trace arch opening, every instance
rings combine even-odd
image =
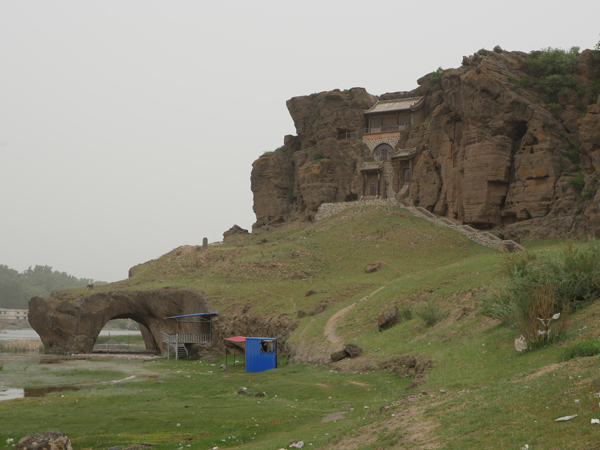
[[[373,151],[374,161],[390,161],[393,152],[393,148],[389,144],[383,143],[376,147]]]
[[[96,337],[93,349],[93,353],[144,353],[159,354],[160,350],[159,346],[150,330],[148,325],[143,318],[134,314],[120,314],[110,318],[104,325]]]

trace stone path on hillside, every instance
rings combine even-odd
[[[325,325],[324,330],[324,334],[331,343],[335,345],[342,344],[343,340],[337,335],[336,330],[339,323],[347,313],[360,303],[367,300],[380,291],[388,285],[384,285],[357,301],[346,307],[341,309],[334,314],[330,317]]]
[[[509,240],[503,240],[489,232],[483,232],[469,226],[459,224],[447,218],[437,216],[424,208],[411,205],[408,202],[398,201],[394,199],[378,199],[361,200],[353,202],[331,203],[322,204],[315,216],[315,221],[318,221],[352,207],[365,206],[391,206],[405,209],[415,216],[423,219],[433,224],[451,229],[462,234],[469,239],[481,245],[504,252],[526,251],[526,249],[515,241]]]

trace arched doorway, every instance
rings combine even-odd
[[[373,153],[375,161],[389,161],[391,160],[391,156],[393,152],[393,148],[388,144],[384,143],[379,145],[375,148]]]

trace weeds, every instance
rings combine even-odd
[[[425,302],[421,307],[415,311],[418,317],[422,319],[425,323],[427,327],[430,327],[441,321],[445,316],[445,315],[438,301],[434,299],[430,299]]]
[[[561,352],[558,359],[562,362],[577,358],[584,357],[589,357],[594,356],[600,354],[600,340],[596,338],[595,339],[581,340],[576,342],[571,346],[566,348]]]
[[[413,316],[411,307],[405,306],[399,310],[398,315],[399,321],[402,322],[412,320]]]
[[[18,340],[12,340],[8,341],[0,342],[0,353],[13,353],[34,352],[43,353],[44,347],[40,340],[32,339],[20,339]]]
[[[572,244],[555,259],[538,259],[526,253],[509,257],[501,267],[502,278],[488,293],[484,298],[484,313],[501,321],[503,325],[512,325],[527,318],[530,308],[536,297],[536,292],[548,285],[551,290],[555,312],[561,311],[566,303],[570,312],[596,299],[600,294],[600,242],[594,240],[576,247]]]
[[[518,320],[517,326],[529,348],[533,350],[547,346],[565,335],[568,325],[569,308],[567,303],[563,302],[562,308],[558,312],[555,302],[555,297],[553,288],[548,285],[541,285],[536,289],[533,302],[529,306],[525,315]]]

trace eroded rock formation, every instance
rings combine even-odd
[[[168,351],[163,341],[163,333],[175,334],[175,322],[164,317],[207,312],[211,312],[208,298],[200,292],[189,289],[171,288],[143,291],[111,291],[94,293],[77,298],[69,297],[67,293],[55,290],[47,300],[36,296],[29,301],[29,322],[40,336],[47,353],[91,353],[95,342],[105,324],[111,319],[130,318],[139,324],[147,349],[166,356]],[[213,344],[197,344],[193,353],[203,355],[223,355],[225,348],[224,338],[232,336],[264,336],[278,338],[279,354],[286,355],[291,351],[287,346],[286,341],[298,324],[284,315],[277,318],[245,314],[239,314],[226,317],[213,316],[212,325]],[[199,334],[197,324],[180,324],[179,333]]]
[[[165,288],[148,291],[118,291],[100,292],[77,298],[68,298],[64,292],[56,291],[47,300],[36,296],[29,301],[29,320],[31,325],[40,336],[46,352],[77,353],[91,353],[95,342],[104,325],[111,319],[130,318],[138,323],[148,350],[167,355],[162,343],[163,332],[174,333],[173,322],[164,320],[165,317],[203,312],[208,312],[207,298],[201,293],[188,289]]]
[[[600,194],[596,194],[600,175],[600,103],[590,104],[589,85],[598,74],[599,52],[584,50],[578,57],[572,72],[583,90],[559,97],[560,106],[551,110],[534,86],[518,81],[528,74],[527,53],[503,51],[465,57],[460,68],[445,70],[439,79],[430,74],[418,80],[419,87],[411,92],[384,94],[379,100],[418,96],[424,97],[425,122],[404,129],[395,150],[416,148],[415,165],[409,195],[413,202],[436,213],[479,228],[505,228],[507,236],[553,237],[584,234],[600,237]],[[360,166],[371,154],[360,139],[339,139],[340,133],[360,131],[365,125],[364,112],[379,99],[359,87],[346,91],[337,90],[290,99],[286,104],[297,129],[297,136],[285,136],[284,147],[260,157],[254,164],[251,179],[257,220],[253,227],[256,232],[276,224],[296,220],[311,220],[322,203],[354,200],[360,195]],[[577,146],[578,157],[573,159],[572,146]]]

